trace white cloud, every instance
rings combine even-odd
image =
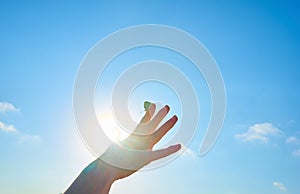
[[[37,135],[34,135],[23,133],[17,130],[14,126],[14,125],[7,124],[3,122],[0,121],[0,131],[11,132],[13,132],[18,138],[19,143],[22,143],[30,141],[31,142],[39,142],[41,141],[41,137]],[[0,102],[0,113],[13,112],[19,112],[21,111],[12,104],[7,102]]]
[[[249,128],[247,132],[240,134],[236,134],[235,136],[236,138],[246,142],[251,141],[260,141],[266,143],[268,143],[270,136],[274,136],[278,135],[282,133],[279,129],[275,127],[270,123],[262,123],[260,124],[256,124],[250,127]]]
[[[12,125],[6,124],[0,121],[0,130],[7,132],[17,132],[16,128]]]
[[[300,149],[293,151],[292,154],[293,156],[297,156],[300,157]]]
[[[19,144],[20,143],[31,142],[40,142],[42,140],[40,136],[36,135],[26,134],[19,131],[12,125],[9,125],[4,123],[0,121],[0,132],[2,129],[2,131],[10,133],[14,133],[18,139]]]
[[[0,102],[0,113],[13,112],[18,112],[21,111],[12,104],[7,102]]]
[[[300,144],[300,139],[296,137],[292,136],[291,136],[286,139],[286,143],[291,144]]]
[[[273,186],[284,192],[288,190],[287,189],[282,183],[278,182],[273,182]]]

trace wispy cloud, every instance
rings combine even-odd
[[[300,157],[300,147],[299,149],[292,152],[292,155],[298,157]]]
[[[0,102],[0,113],[5,114],[3,113],[10,112],[18,112],[21,111],[12,104],[7,102]]]
[[[3,131],[8,133],[12,133],[18,138],[18,142],[20,143],[29,142],[37,142],[41,141],[41,137],[37,135],[35,135],[24,133],[18,130],[17,129],[14,125],[5,123],[1,121],[0,122],[0,131]],[[0,102],[0,113],[3,114],[7,113],[8,112],[20,112],[20,109],[16,108],[13,104],[6,102]]]
[[[286,143],[291,145],[295,147],[295,146],[299,146],[300,144],[300,139],[294,136],[289,136],[291,137],[286,138]],[[296,157],[300,157],[300,148],[298,149],[293,151],[292,154],[292,155]]]
[[[32,142],[40,142],[42,140],[40,136],[36,135],[28,134],[20,134],[19,141],[19,143]]]
[[[273,182],[273,186],[284,192],[288,191],[287,190],[287,189],[282,183],[278,182]]]
[[[268,143],[271,136],[275,136],[280,134],[282,133],[279,129],[275,127],[270,123],[262,123],[260,124],[256,124],[248,128],[250,129],[244,133],[235,135],[236,138],[246,142],[253,141],[258,141],[266,143]]]
[[[8,133],[12,133],[18,138],[18,142],[20,143],[31,142],[40,142],[42,140],[40,136],[38,135],[29,134],[23,133],[17,130],[15,126],[14,125],[6,124],[0,121],[0,131],[3,131]]]
[[[286,143],[291,144],[296,144],[296,145],[300,144],[300,139],[294,136],[291,136],[286,139]]]
[[[0,130],[7,132],[17,132],[16,128],[12,125],[6,124],[0,121]]]

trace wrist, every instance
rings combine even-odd
[[[114,175],[114,171],[111,171],[111,166],[110,166],[99,159],[97,159],[86,167],[72,184],[67,190],[64,194],[80,194],[84,193],[95,194],[108,194],[111,187],[111,186],[115,180]]]
[[[84,171],[92,177],[96,181],[92,181],[96,183],[97,187],[95,190],[97,194],[108,194],[111,187],[114,181],[116,180],[114,171],[110,165],[108,164],[107,164],[100,159],[98,158],[87,167]]]
[[[98,177],[105,177],[105,181],[112,184],[113,182],[117,180],[116,175],[115,168],[109,164],[108,164],[101,159],[99,158],[94,161],[96,164],[96,168],[95,172],[96,172]]]

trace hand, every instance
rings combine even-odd
[[[65,194],[75,194],[79,193],[94,194],[106,194],[108,193],[113,182],[119,179],[125,178],[153,161],[166,157],[176,152],[181,148],[181,144],[174,145],[164,149],[153,151],[153,146],[174,126],[178,119],[175,115],[167,121],[160,127],[156,130],[159,124],[167,114],[169,111],[168,105],[163,108],[153,117],[156,108],[155,104],[151,104],[145,115],[140,122],[134,132],[119,144],[114,144],[109,147],[106,152],[84,169],[77,179],[72,184],[68,189]]]
[[[110,146],[107,150],[99,159],[106,163],[111,164],[112,168],[110,170],[113,174],[114,180],[120,179],[126,177],[130,175],[151,162],[165,157],[176,152],[181,148],[180,144],[174,145],[170,147],[163,149],[154,151],[152,150],[155,144],[174,126],[178,119],[175,115],[163,124],[160,128],[156,130],[156,129],[165,116],[169,113],[169,106],[166,106],[163,108],[152,118],[156,108],[155,104],[151,104],[145,115],[142,119],[140,123],[131,135],[121,142],[120,141],[120,145],[114,144]]]

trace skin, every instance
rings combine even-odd
[[[178,144],[159,150],[153,150],[154,145],[161,140],[162,137],[174,126],[178,119],[175,115],[172,117],[157,129],[156,129],[162,120],[169,112],[169,105],[163,108],[153,117],[155,110],[155,104],[151,104],[141,121],[133,133],[120,143],[120,145],[114,144],[109,147],[104,154],[87,166],[76,179],[67,190],[64,194],[108,194],[112,184],[117,180],[125,178],[129,176],[135,172],[153,161],[166,157],[180,150],[181,146],[182,145]],[[120,166],[126,166],[126,169],[109,164],[117,164]],[[140,152],[134,150],[146,151],[148,152]]]

